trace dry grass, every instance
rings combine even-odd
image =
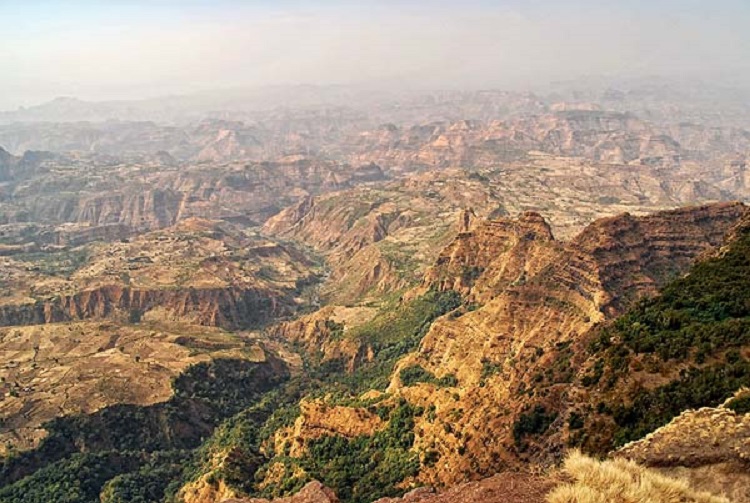
[[[559,486],[548,497],[548,503],[729,503],[728,499],[708,493],[694,490],[686,481],[665,476],[651,469],[646,468],[628,460],[618,459],[599,462],[574,450],[566,459],[563,470],[576,481]]]

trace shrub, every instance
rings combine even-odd
[[[548,412],[543,405],[538,404],[533,407],[531,412],[521,414],[513,426],[513,434],[515,443],[519,450],[525,450],[527,446],[525,441],[526,437],[540,435],[546,432],[547,430],[557,417],[557,412]]]
[[[399,376],[401,381],[404,386],[412,386],[419,383],[430,383],[442,387],[455,387],[458,382],[455,375],[449,374],[438,379],[430,372],[418,365],[408,367],[404,368],[400,371]]]
[[[404,479],[417,473],[419,468],[419,459],[417,454],[411,451],[414,441],[414,422],[413,417],[417,411],[404,400],[391,412],[388,427],[369,436],[361,436],[350,439],[337,436],[325,436],[310,442],[307,455],[302,459],[301,464],[311,477],[317,479],[334,490],[339,498],[345,502],[366,503],[382,497],[397,496],[403,493],[396,485]]]

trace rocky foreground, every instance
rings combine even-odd
[[[555,479],[514,473],[503,473],[484,480],[465,484],[460,484],[446,491],[438,492],[434,489],[427,487],[415,489],[398,498],[385,498],[377,499],[374,503],[476,503],[482,502],[493,503],[542,503],[546,501],[546,496],[556,484]],[[308,484],[294,496],[272,500],[256,499],[232,499],[224,500],[220,503],[266,503],[270,501],[274,503],[339,503],[338,499],[332,491],[315,480]]]

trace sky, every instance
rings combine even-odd
[[[0,0],[0,110],[36,104],[64,95],[89,100],[134,99],[233,87],[299,84],[334,84],[421,88],[530,88],[551,81],[594,76],[626,77],[659,76],[750,84],[750,0],[453,0],[364,0],[358,1],[240,0]]]

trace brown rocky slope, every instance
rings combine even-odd
[[[438,319],[424,337],[417,351],[402,358],[394,371],[388,391],[432,412],[415,419],[415,450],[430,453],[438,462],[421,468],[417,480],[432,485],[452,485],[469,478],[477,478],[530,461],[549,463],[561,457],[558,440],[542,445],[525,438],[516,425],[536,407],[538,412],[568,401],[569,384],[576,370],[573,366],[577,345],[597,323],[614,318],[638,298],[654,294],[671,278],[685,271],[697,258],[721,245],[727,234],[747,212],[745,205],[730,203],[674,210],[643,217],[623,216],[598,220],[569,242],[554,241],[548,225],[537,214],[527,213],[517,220],[505,219],[481,223],[461,234],[440,255],[419,289],[459,289],[472,304],[467,308]],[[417,365],[438,379],[453,376],[453,385],[428,382],[402,384],[400,373]],[[562,418],[551,417],[564,433]]]
[[[297,250],[244,233],[230,224],[199,219],[189,219],[172,228],[147,234],[126,242],[92,245],[77,252],[84,260],[65,275],[55,271],[46,275],[40,267],[20,256],[8,261],[9,268],[0,276],[10,295],[0,300],[0,325],[22,325],[115,317],[137,321],[141,319],[182,320],[204,325],[234,328],[254,326],[276,317],[292,314],[299,302],[300,287],[315,281],[315,265]]]

